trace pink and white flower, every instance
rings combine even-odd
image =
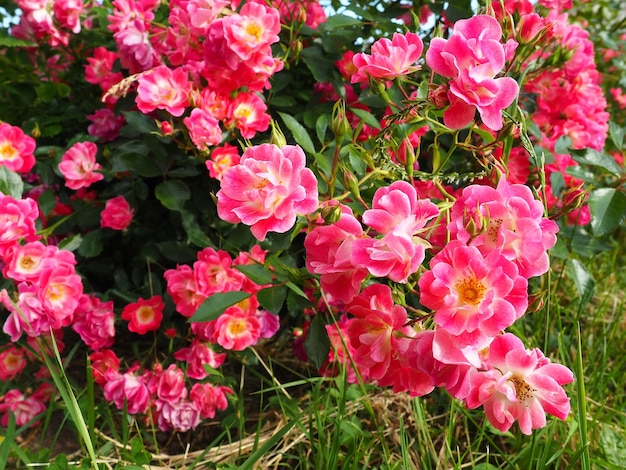
[[[122,319],[128,321],[128,329],[133,332],[143,335],[151,331],[156,331],[160,327],[163,316],[162,312],[165,306],[162,299],[158,294],[148,299],[139,298],[136,302],[128,304],[123,310],[121,315]]]
[[[26,396],[17,389],[12,389],[0,398],[0,415],[1,413],[0,424],[6,428],[9,423],[9,411],[15,415],[15,424],[18,426],[23,426],[38,415],[46,410],[45,404],[35,396]]]
[[[161,431],[166,431],[171,429],[177,432],[185,432],[196,428],[200,422],[200,412],[196,405],[193,401],[186,400],[182,400],[175,402],[165,401],[158,399],[156,401],[156,407],[158,415],[157,423]]]
[[[439,208],[428,199],[419,199],[415,188],[409,183],[402,181],[397,181],[388,186],[378,189],[374,195],[372,202],[372,208],[365,211],[363,215],[363,223],[382,234],[392,233],[405,236],[412,239],[419,236],[423,232],[428,221],[439,215]],[[424,239],[423,244],[427,245]]]
[[[502,30],[495,18],[485,15],[478,15],[469,19],[456,21],[450,39],[433,38],[426,54],[426,62],[435,73],[451,79],[448,95],[450,106],[444,113],[444,124],[453,129],[459,129],[472,122],[477,109],[484,124],[489,128],[496,131],[502,129],[502,111],[514,101],[519,91],[519,86],[513,78],[507,77],[493,78],[504,69],[507,54],[517,43],[501,44]]]
[[[534,198],[529,187],[521,184],[510,184],[502,177],[496,188],[480,185],[471,185],[463,189],[461,196],[455,202],[452,208],[448,229],[458,240],[476,247],[485,255],[495,250],[499,251],[508,259],[515,262],[521,275],[527,278],[544,274],[549,268],[549,260],[547,251],[555,245],[558,227],[555,222],[545,217],[542,203]]]
[[[198,409],[199,409],[201,417],[205,419],[211,419],[215,417],[217,410],[225,410],[228,405],[227,395],[233,394],[233,390],[231,388],[224,386],[215,386],[209,383],[195,383],[192,388],[189,397],[195,404]]]
[[[240,59],[244,61],[249,60],[257,53],[266,51],[272,43],[278,42],[280,29],[280,19],[278,11],[274,8],[269,7],[262,3],[251,2],[244,4],[239,13],[227,16],[223,18],[224,35],[231,50],[235,52]]]
[[[83,294],[74,313],[74,318],[72,324],[72,329],[78,333],[87,346],[96,351],[105,348],[112,346],[114,342],[115,330],[114,322],[115,318],[113,301],[103,302],[94,295]]]
[[[0,353],[0,380],[7,381],[14,379],[26,366],[26,358],[24,352],[16,346],[12,345],[4,349]]]
[[[234,306],[230,307],[215,320],[213,337],[212,341],[229,350],[241,351],[257,343],[261,335],[261,324],[257,316]]]
[[[205,162],[208,171],[210,176],[220,181],[223,179],[223,176],[228,169],[240,162],[240,157],[238,148],[230,144],[226,143],[223,146],[213,149],[210,155],[210,159]]]
[[[169,112],[173,116],[180,117],[189,105],[190,82],[189,81],[187,71],[182,67],[172,70],[166,66],[162,65],[143,73],[138,79],[136,103],[141,112],[147,114],[157,109],[163,109]]]
[[[240,92],[231,102],[227,109],[227,115],[225,120],[225,124],[230,127],[236,127],[244,138],[253,138],[257,132],[262,132],[268,129],[271,118],[267,112],[267,106],[260,96],[254,93]]]
[[[394,360],[405,352],[409,345],[408,338],[414,336],[414,332],[411,327],[405,326],[407,319],[407,314],[405,308],[395,304],[393,300],[391,290],[388,286],[381,284],[373,284],[367,287],[346,306],[346,310],[356,318],[350,322],[347,331],[350,344],[354,351],[353,359],[364,379],[371,380],[380,380],[388,373],[390,366]]]
[[[190,266],[182,265],[176,268],[165,271],[164,276],[167,283],[167,292],[175,303],[176,309],[180,314],[188,318],[192,316],[200,305],[207,297],[201,290],[197,283],[194,271]]]
[[[205,110],[200,108],[194,108],[188,117],[184,118],[183,122],[189,131],[189,136],[196,147],[200,150],[207,150],[209,146],[213,146],[219,144],[222,138],[222,133],[218,120]]]
[[[18,127],[2,122],[0,125],[0,165],[4,166],[10,170],[20,173],[27,173],[34,167],[35,163],[34,151],[36,146],[35,141],[32,137],[28,136]]]
[[[504,329],[511,325],[525,313],[528,303],[527,280],[518,273],[517,266],[496,250],[484,255],[475,247],[466,245],[459,241],[452,241],[432,259],[430,264],[431,270],[423,274],[419,279],[420,301],[423,305],[435,311],[435,323],[450,334],[458,348],[480,344],[487,338],[495,337]]]
[[[306,251],[306,266],[309,272],[320,275],[321,289],[326,294],[330,294],[334,299],[345,302],[351,301],[360,291],[363,280],[367,277],[368,271],[364,266],[360,266],[353,263],[352,253],[354,243],[365,236],[363,228],[349,207],[343,205],[337,207],[339,214],[339,218],[334,224],[317,226],[307,234],[304,243]]]
[[[416,64],[423,52],[423,43],[420,37],[414,33],[408,32],[404,34],[394,33],[392,39],[382,38],[376,41],[371,48],[371,54],[359,53],[354,55],[353,62],[357,70],[351,77],[351,83],[368,83],[370,79],[387,81],[402,76],[407,75],[421,68]]]
[[[112,110],[108,108],[97,109],[93,114],[86,116],[92,122],[87,129],[89,135],[96,137],[103,141],[111,141],[116,139],[119,135],[119,133],[125,122],[125,119],[123,115],[116,116]]]
[[[159,400],[170,403],[171,404],[176,403],[186,398],[188,391],[185,385],[185,372],[173,363],[165,370],[160,372],[156,377],[156,388],[155,393]]]
[[[490,347],[486,370],[475,373],[471,376],[471,391],[466,400],[467,406],[472,409],[482,405],[490,423],[502,432],[508,431],[516,419],[523,434],[531,435],[532,430],[544,427],[546,423],[546,412],[562,420],[566,419],[570,411],[570,402],[562,386],[575,380],[572,373],[566,366],[551,363],[539,349],[526,350],[520,339],[509,332],[494,339]]]
[[[312,171],[306,167],[306,157],[300,147],[288,145],[281,148],[272,144],[262,144],[246,150],[241,158],[240,163],[231,168],[225,173],[220,190],[217,194],[217,208],[219,217],[228,222],[235,223],[241,222],[250,226],[252,234],[262,242],[269,231],[283,233],[289,230],[295,223],[297,215],[306,215],[316,210],[318,203],[317,181]]]
[[[189,347],[175,351],[173,355],[175,359],[187,362],[187,368],[186,372],[188,377],[194,379],[201,380],[209,376],[204,366],[207,365],[215,369],[221,366],[224,362],[226,358],[226,353],[216,353],[207,342],[194,339]]]
[[[104,175],[96,171],[103,169],[102,166],[96,162],[96,154],[98,149],[95,143],[91,142],[78,142],[71,147],[62,157],[61,161],[58,166],[59,170],[65,178],[65,184],[68,188],[76,190],[82,188],[86,188],[90,186],[94,183],[103,179]]]
[[[363,215],[363,222],[384,236],[380,238],[360,238],[354,242],[351,255],[353,264],[366,267],[371,274],[378,277],[388,277],[393,281],[402,283],[406,282],[409,276],[418,270],[425,257],[425,249],[430,247],[430,243],[420,236],[428,222],[439,214],[439,208],[428,199],[418,199],[416,189],[406,181],[396,181],[389,186],[377,189],[372,202],[372,208],[365,211]]]
[[[143,413],[147,409],[149,401],[150,395],[148,388],[142,377],[137,376],[132,372],[128,372],[123,374],[118,371],[110,368],[104,375],[106,382],[103,388],[105,398],[109,401],[114,403],[118,409],[122,410],[125,406],[129,414],[134,414]]]

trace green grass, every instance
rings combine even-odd
[[[543,281],[550,294],[542,308],[525,316],[512,330],[524,340],[527,347],[540,347],[550,359],[572,368],[576,381],[565,387],[571,399],[572,411],[565,423],[549,417],[547,426],[527,437],[514,426],[507,434],[490,427],[481,410],[469,410],[439,390],[419,399],[367,385],[347,383],[345,375],[333,378],[319,378],[293,360],[291,351],[259,349],[256,354],[257,364],[242,367],[238,404],[196,432],[172,435],[164,442],[162,433],[148,432],[130,416],[107,405],[90,379],[80,391],[70,377],[82,371],[67,370],[67,376],[55,356],[48,361],[62,398],[40,420],[38,433],[52,436],[52,442],[39,440],[36,446],[26,444],[34,431],[26,426],[17,429],[13,421],[4,430],[0,450],[0,470],[11,468],[157,469],[254,468],[431,469],[619,469],[626,460],[626,313],[626,259],[623,251],[624,233],[619,233],[610,249],[587,259],[565,250],[553,259],[552,273]],[[51,413],[64,413],[60,424],[72,430],[84,451],[70,456],[50,451],[61,433],[51,423]],[[32,467],[36,462],[53,462],[42,467]]]

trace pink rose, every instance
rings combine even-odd
[[[358,71],[351,76],[351,83],[359,82],[368,83],[370,78],[387,81],[414,72],[420,68],[416,63],[419,59],[423,50],[423,44],[421,38],[415,33],[408,32],[404,34],[394,33],[393,39],[383,38],[378,40],[371,46],[371,55],[364,53],[354,54],[353,62]]]
[[[189,104],[188,96],[190,89],[190,85],[187,73],[184,68],[178,68],[173,71],[166,66],[159,66],[146,72],[139,77],[138,82],[136,102],[137,106],[141,112],[146,114],[158,109],[163,109],[167,111],[172,115],[178,117],[182,115]]]
[[[201,150],[207,150],[209,146],[216,145],[220,143],[222,136],[222,132],[219,125],[219,121],[213,117],[210,113],[200,108],[194,108],[189,116],[184,118],[183,122],[189,131],[190,137],[197,148]]]
[[[455,23],[453,32],[449,39],[433,38],[426,54],[426,62],[435,73],[450,78],[448,96],[451,106],[444,112],[444,124],[453,129],[459,129],[472,122],[477,109],[485,126],[496,131],[502,128],[502,111],[514,101],[519,91],[519,86],[515,80],[509,77],[493,78],[503,70],[507,56],[517,47],[514,41],[505,45],[501,42],[502,30],[496,19],[486,15],[479,15],[466,20],[460,20]]]
[[[305,166],[306,158],[301,148],[297,146],[287,145],[281,148],[271,143],[248,148],[241,158],[240,163],[230,168],[224,175],[221,188],[217,195],[217,208],[219,217],[230,223],[242,223],[251,226],[251,232],[260,241],[264,240],[268,231],[283,233],[289,230],[295,223],[297,214],[306,215],[316,210],[318,206],[318,198],[317,181],[312,171]]]
[[[156,331],[160,327],[163,316],[162,312],[165,306],[160,295],[156,295],[149,299],[145,299],[139,298],[137,302],[129,304],[124,308],[121,315],[122,319],[129,322],[128,327],[130,331],[143,335],[150,331]]]
[[[18,127],[12,126],[7,123],[0,123],[0,165],[7,167],[10,170],[21,173],[27,173],[32,169],[35,164],[35,158],[33,153],[36,146],[34,139],[28,136]]]
[[[73,145],[62,157],[61,163],[59,163],[58,168],[66,180],[65,185],[69,188],[75,190],[88,187],[92,184],[104,178],[104,176],[96,171],[102,169],[101,165],[96,162],[97,145],[92,142],[80,142]]]
[[[503,432],[507,432],[517,419],[521,431],[528,436],[533,430],[546,426],[546,412],[562,420],[566,419],[570,410],[570,402],[561,386],[574,381],[573,373],[565,365],[553,364],[537,348],[530,350],[526,349],[520,339],[509,332],[496,338],[490,346],[488,359],[486,362],[487,370],[474,373],[470,378],[471,390],[466,400],[468,408],[472,409],[483,405],[487,418],[492,425]]]
[[[125,231],[132,221],[134,213],[126,199],[122,196],[117,196],[117,197],[110,199],[106,202],[104,210],[101,213],[101,220],[100,224],[101,228],[108,228]]]

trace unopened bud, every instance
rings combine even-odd
[[[347,134],[351,132],[351,127],[349,122],[346,116],[345,106],[345,102],[342,100],[338,100],[333,107],[330,126],[335,136],[341,139]]]
[[[287,144],[286,139],[282,131],[277,123],[273,119],[271,122],[271,132],[270,143],[274,144],[281,148]]]
[[[543,19],[536,13],[529,13],[521,17],[518,26],[518,39],[521,44],[529,44],[538,39],[540,33],[544,26]]]
[[[343,177],[344,185],[348,188],[350,192],[357,201],[361,198],[358,180],[355,175],[348,171],[343,171]]]
[[[403,161],[405,169],[409,178],[412,178],[415,167],[416,158],[415,151],[413,145],[408,137],[402,141],[398,150],[398,156],[399,160]]]
[[[161,131],[162,135],[165,136],[169,136],[173,134],[174,130],[170,122],[166,121],[160,121],[162,122],[157,122],[157,125]]]
[[[579,208],[585,205],[589,195],[589,191],[583,188],[582,184],[577,186],[566,191],[563,195],[564,208],[566,212],[568,212]]]
[[[448,86],[444,85],[440,85],[433,90],[429,91],[429,99],[439,110],[449,105],[450,103],[448,95],[448,90],[449,92]]]
[[[406,305],[406,300],[404,291],[401,289],[396,287],[392,287],[392,298],[395,304],[398,305]]]
[[[38,124],[37,122],[32,130],[31,129],[30,136],[36,139],[40,137],[41,135],[41,131]]]
[[[326,224],[333,224],[339,221],[342,211],[341,206],[337,204],[338,205],[327,205],[323,207],[320,212],[321,216]]]
[[[294,53],[297,58],[300,54],[303,48],[303,44],[301,40],[297,40],[292,43],[292,50]]]

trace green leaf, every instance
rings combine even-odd
[[[381,130],[381,126],[379,121],[372,114],[365,110],[357,108],[349,108],[349,110],[362,120],[368,125],[376,129]]]
[[[286,284],[288,288],[301,297],[302,297],[308,301],[310,299],[309,298],[302,289],[292,282],[288,281]]]
[[[165,168],[160,161],[151,154],[149,149],[145,142],[136,139],[128,142],[120,146],[113,150],[114,158],[113,156],[111,171],[118,172],[131,171],[142,177],[153,177],[160,176],[164,173]]]
[[[6,195],[10,195],[15,199],[21,199],[23,191],[24,186],[22,178],[16,173],[8,169],[4,166],[0,166],[0,192]]]
[[[329,31],[335,29],[342,29],[346,27],[353,26],[362,26],[362,21],[356,18],[341,14],[334,14],[328,17],[327,21],[323,24],[323,28]]]
[[[251,264],[247,265],[235,265],[234,268],[246,275],[250,280],[259,285],[271,284],[273,279],[271,272],[261,264]]]
[[[331,83],[335,78],[333,75],[333,70],[327,58],[326,54],[321,47],[313,45],[302,50],[300,55],[316,81],[323,83]]]
[[[137,112],[122,111],[122,113],[126,121],[126,124],[132,129],[139,133],[146,134],[159,130],[158,129],[153,119],[141,113]]]
[[[163,256],[170,260],[180,264],[192,264],[196,257],[196,251],[186,243],[170,240],[169,241],[161,242],[156,244],[157,249],[163,254]]]
[[[602,423],[599,440],[600,447],[607,461],[615,465],[619,468],[626,462],[626,444],[621,433],[612,429],[610,424]]]
[[[250,297],[250,293],[238,291],[229,291],[231,292],[216,293],[207,298],[198,308],[192,317],[187,321],[192,322],[204,322],[217,319],[227,308],[236,304]]]
[[[84,235],[80,244],[78,248],[78,253],[85,258],[89,258],[97,256],[103,251],[102,234],[101,230],[95,230]]]
[[[559,197],[561,193],[565,187],[565,182],[563,174],[555,170],[550,176],[550,185],[552,192],[554,196]]]
[[[614,144],[617,149],[622,149],[624,141],[624,129],[614,122],[610,120],[609,125],[609,133],[610,137]]]
[[[57,88],[53,82],[44,82],[35,89],[36,93],[38,99],[45,103],[53,100],[57,95]]]
[[[572,145],[572,141],[570,137],[565,135],[558,138],[555,144],[554,151],[555,154],[565,154],[569,153]]]
[[[602,168],[617,176],[625,172],[617,163],[613,157],[602,153],[595,150],[589,149],[581,155],[573,152],[572,157],[576,162]]]
[[[177,180],[170,180],[158,185],[155,189],[155,194],[158,200],[167,208],[174,211],[182,211],[185,202],[190,199],[191,195],[190,189],[184,182]]]
[[[20,39],[10,36],[2,36],[0,39],[0,47],[36,47],[37,45],[36,43],[26,40]]]
[[[626,217],[626,195],[622,192],[614,188],[601,188],[590,192],[588,204],[591,214],[591,226],[595,235],[600,236],[607,234],[620,225]]]
[[[58,244],[58,248],[68,251],[73,251],[79,248],[82,243],[82,234],[78,233],[64,239]]]
[[[293,318],[300,318],[305,309],[309,309],[313,307],[312,303],[309,300],[291,292],[289,292],[286,300],[287,304],[286,309],[289,316]]]
[[[149,465],[150,461],[150,454],[146,450],[144,446],[143,442],[140,436],[136,436],[130,441],[131,447],[131,451],[129,455],[133,458],[132,459],[133,463],[140,465]]]
[[[207,236],[205,232],[200,227],[193,213],[186,210],[181,210],[182,221],[184,230],[187,234],[189,241],[200,248],[204,248],[213,245],[212,241]]]
[[[276,314],[280,312],[285,301],[288,291],[287,287],[283,285],[276,286],[262,289],[257,293],[257,298],[264,309]]]
[[[285,108],[293,108],[297,103],[294,97],[290,96],[273,96],[269,103],[271,106]]]
[[[285,124],[291,132],[295,140],[302,148],[306,152],[310,154],[315,154],[315,147],[312,141],[305,128],[292,116],[288,114],[278,112]]]
[[[585,305],[590,301],[595,289],[595,281],[591,275],[580,261],[572,258],[571,263],[571,274],[570,276],[574,282],[580,299],[581,305]]]
[[[63,454],[58,454],[55,458],[52,464],[49,468],[51,470],[68,470],[70,469],[69,464],[67,458],[67,456]]]
[[[449,2],[446,11],[446,20],[454,23],[461,19],[465,19],[470,18],[473,14],[470,0],[457,0],[454,2]]]
[[[41,211],[44,216],[48,216],[56,206],[57,202],[54,192],[50,189],[46,189],[40,196],[37,201]]]
[[[320,143],[324,143],[326,131],[328,127],[329,122],[329,118],[327,114],[320,115],[316,121],[316,132],[318,139]]]
[[[472,132],[480,136],[485,142],[489,143],[493,143],[495,140],[494,136],[489,132],[485,130],[481,129],[476,126],[472,127]],[[503,152],[503,155],[509,155],[510,153],[510,149],[509,149],[508,153]],[[511,141],[512,143],[512,138]]]
[[[8,414],[8,424],[6,428],[5,434],[0,442],[0,470],[4,470],[6,465],[9,460],[9,456],[11,449],[15,444],[16,430],[15,414],[11,412],[7,412]]]
[[[330,340],[327,333],[323,319],[321,315],[316,315],[311,322],[309,328],[304,344],[307,355],[315,365],[319,369],[327,359],[330,349]]]

